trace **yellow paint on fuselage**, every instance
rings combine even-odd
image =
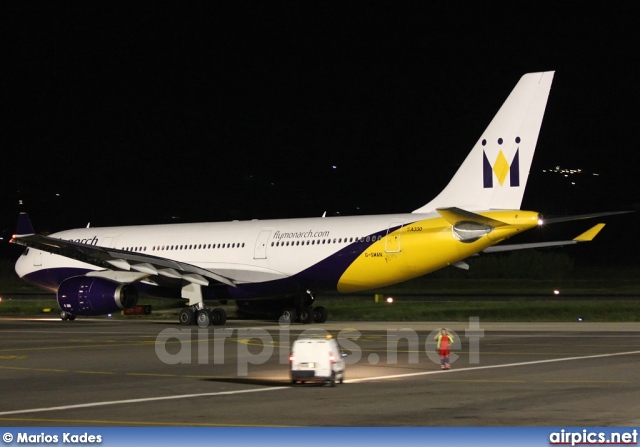
[[[345,270],[338,283],[338,291],[345,293],[384,287],[421,276],[467,258],[495,244],[538,225],[538,213],[529,211],[511,210],[478,213],[506,224],[495,228],[492,232],[473,242],[461,242],[454,236],[451,224],[441,217],[432,218],[406,224],[400,229],[375,242],[366,250]],[[396,251],[398,241],[400,250]],[[387,238],[394,238],[388,242]],[[393,247],[392,251],[387,247]]]

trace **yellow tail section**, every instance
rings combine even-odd
[[[388,286],[421,276],[465,259],[507,238],[538,225],[538,213],[517,210],[507,211],[485,212],[481,214],[465,213],[461,209],[458,218],[467,220],[455,220],[452,213],[447,214],[447,218],[441,217],[430,218],[405,225],[386,237],[400,242],[398,247],[394,246],[391,252],[385,239],[378,240],[370,246],[345,270],[338,283],[338,291],[345,293],[366,290]],[[489,222],[499,223],[498,228],[489,227],[489,231],[477,238],[462,240],[455,226],[469,222],[474,215],[484,225]]]

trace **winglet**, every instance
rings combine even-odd
[[[605,225],[604,223],[600,223],[573,239],[574,241],[581,242],[590,241],[594,239],[596,235],[600,232]]]
[[[15,237],[31,235],[35,233],[34,229],[30,220],[26,212],[22,212],[19,214],[16,232],[14,236]]]

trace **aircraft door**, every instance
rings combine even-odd
[[[42,251],[38,251],[40,250],[36,251],[34,256],[33,259],[33,266],[36,267],[42,266]]]
[[[399,253],[401,250],[401,233],[404,223],[401,221],[392,221],[388,227],[387,234],[385,240],[385,251],[388,253]]]
[[[254,259],[266,259],[267,257],[266,253],[267,243],[269,237],[271,233],[271,230],[262,230],[259,234],[256,243],[254,253]]]

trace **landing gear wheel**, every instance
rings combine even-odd
[[[221,308],[214,308],[211,312],[211,321],[213,325],[224,325],[227,319],[227,316],[225,310]]]
[[[330,385],[331,387],[335,387],[336,385],[335,372],[332,372],[331,378],[330,381]]]
[[[179,315],[179,322],[184,325],[190,325],[194,324],[195,320],[195,314],[192,308],[185,308],[180,310]]]
[[[207,327],[211,324],[212,320],[212,314],[210,310],[205,308],[204,309],[198,310],[196,314],[196,321],[198,326],[203,327],[201,328]]]
[[[288,323],[293,323],[296,319],[296,313],[295,309],[285,309],[282,314],[281,317],[281,321]]]
[[[327,319],[328,315],[328,311],[322,306],[318,306],[313,309],[314,322],[319,323],[325,323]]]
[[[60,314],[60,316],[61,320],[65,321],[68,320],[72,321],[75,320],[76,316],[72,314],[65,311],[61,311]]]
[[[314,322],[314,315],[313,308],[311,307],[306,307],[301,310],[299,318],[301,323],[306,324],[310,324]]]

